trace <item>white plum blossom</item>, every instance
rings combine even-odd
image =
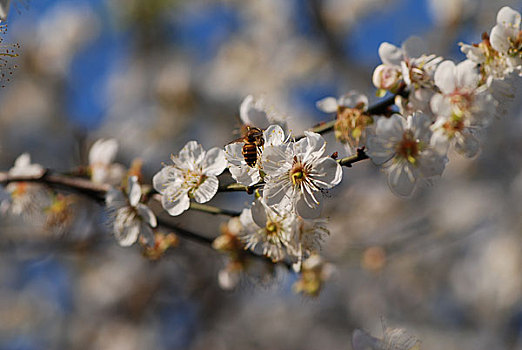
[[[272,124],[276,124],[280,126],[286,131],[286,122],[283,117],[273,111],[269,111],[263,99],[261,98],[255,98],[251,95],[248,95],[242,102],[240,106],[240,118],[243,124],[253,127],[264,129],[268,128]]]
[[[303,293],[309,296],[317,296],[322,288],[325,281],[330,278],[334,271],[334,267],[332,264],[325,262],[321,256],[316,253],[312,253],[302,264],[300,279],[294,283],[293,288],[296,293]]]
[[[194,199],[197,203],[203,203],[207,202],[214,197],[218,189],[219,183],[217,176],[223,172],[227,164],[225,157],[225,153],[222,149],[215,147],[206,152],[202,146],[195,141],[189,141],[180,152],[178,156],[171,155],[171,159],[174,164],[165,166],[153,177],[153,183],[154,189],[162,195],[162,206],[170,215],[175,216],[179,215],[185,211],[190,207],[190,198]]]
[[[292,241],[295,225],[296,216],[291,211],[283,210],[277,212],[268,207],[262,198],[254,202],[251,208],[244,208],[240,216],[240,220],[243,227],[243,231],[240,237],[245,244],[246,249],[254,250],[258,245],[264,254],[275,262],[283,260],[287,254],[286,248]]]
[[[89,167],[91,174],[91,180],[96,183],[105,184],[116,186],[120,184],[125,175],[126,171],[123,165],[117,163],[113,163],[116,157],[118,150],[118,143],[116,139],[98,139],[92,146],[89,153]]]
[[[431,134],[429,117],[419,112],[405,119],[397,113],[388,118],[381,117],[377,122],[375,135],[371,136],[368,141],[368,155],[375,164],[383,166],[388,175],[388,183],[392,192],[400,196],[409,197],[422,179],[428,179],[442,174],[446,161],[446,157],[437,153],[430,145]]]
[[[379,48],[379,55],[383,63],[376,68],[373,74],[373,83],[378,89],[385,90],[395,93],[399,92],[402,87],[407,87],[409,91],[407,101],[410,103],[403,103],[403,107],[407,107],[409,111],[423,110],[428,111],[427,107],[430,99],[434,92],[433,75],[437,66],[443,59],[435,55],[429,55],[423,54],[426,50],[421,39],[417,37],[409,37],[400,48],[386,42],[382,43]]]
[[[333,97],[328,97],[316,102],[317,108],[327,113],[337,113],[337,119],[334,126],[335,138],[344,145],[348,154],[353,154],[355,149],[365,143],[369,125],[373,124],[373,119],[370,115],[366,113],[368,106],[368,99],[365,95],[361,94],[356,91],[351,91],[337,99]]]
[[[368,99],[366,96],[355,91],[351,91],[346,94],[338,98],[332,97],[327,97],[320,100],[315,103],[318,109],[326,113],[337,113],[341,111],[346,108],[357,108],[366,109],[368,105]]]
[[[479,67],[481,75],[481,84],[486,84],[491,94],[498,103],[498,110],[499,114],[506,114],[510,105],[521,85],[520,76],[522,73],[522,32],[520,29],[520,24],[521,18],[520,13],[506,6],[499,10],[497,17],[497,25],[491,30],[491,34],[484,33],[482,37],[482,42],[473,45],[461,44],[461,51],[465,53],[468,59],[476,63]]]
[[[339,184],[342,178],[342,170],[340,165],[333,159],[325,154],[326,143],[322,136],[313,132],[305,131],[305,137],[298,141],[280,145],[266,146],[262,155],[264,170],[267,175],[264,179],[266,183],[263,192],[263,196],[268,206],[290,206],[296,210],[299,215],[308,218],[316,217],[318,213],[317,208],[319,207],[318,192],[329,189]]]
[[[521,17],[520,13],[505,5],[497,14],[497,24],[491,31],[490,38],[491,46],[496,50],[505,56],[511,68],[520,71],[522,67],[522,32],[520,27],[521,21]]]
[[[432,128],[434,133],[432,142],[440,154],[446,154],[450,143],[454,143],[457,151],[465,156],[472,157],[479,151],[479,141],[474,135],[478,130],[488,125],[495,112],[496,106],[495,102],[485,85],[479,86],[480,76],[476,68],[476,64],[468,59],[456,65],[451,61],[445,61],[440,64],[435,74],[435,81],[441,92],[433,96],[431,103],[431,109],[438,117]]]
[[[144,242],[150,245],[154,243],[154,235],[152,229],[157,226],[157,220],[153,212],[144,204],[140,202],[142,196],[141,187],[136,176],[133,176],[128,178],[128,188],[126,194],[120,190],[112,188],[107,192],[106,199],[107,208],[112,211],[113,217],[113,230],[116,238],[121,246],[130,246],[136,242],[139,236],[143,237]]]
[[[501,54],[492,47],[488,36],[486,36],[481,43],[472,45],[460,43],[461,51],[466,55],[467,59],[477,64],[480,68],[482,76],[481,80],[486,81],[491,77],[495,79],[503,79],[506,75],[510,73],[511,69],[507,61],[505,56]]]
[[[261,155],[265,146],[284,144],[286,141],[283,129],[278,125],[270,125],[263,133],[264,144],[258,150],[258,159],[254,166],[249,166],[246,162],[242,152],[245,141],[231,143],[225,146],[225,155],[231,175],[238,183],[247,186],[251,186],[257,183],[261,180],[261,172],[263,168],[261,159]]]
[[[517,92],[520,88],[520,78],[517,72],[512,69],[505,55],[501,54],[493,48],[487,35],[484,35],[483,41],[476,45],[461,44],[461,51],[464,52],[469,60],[477,64],[481,75],[480,84],[486,85],[490,94],[497,102],[497,115],[506,115],[509,107],[515,98]]]
[[[306,219],[298,216],[295,221],[295,227],[293,237],[293,241],[289,245],[289,252],[297,259],[293,266],[294,271],[299,272],[302,266],[302,262],[314,253],[319,251],[320,247],[326,236],[330,233],[327,227],[327,220],[319,218],[317,219]]]
[[[38,176],[43,174],[44,168],[40,165],[31,163],[31,158],[29,153],[23,153],[15,160],[14,165],[9,171],[9,176]]]
[[[42,186],[38,184],[29,182],[20,181],[10,183],[5,187],[6,192],[10,194],[10,200],[3,200],[2,209],[5,213],[8,209],[14,215],[26,214],[30,215],[37,214],[42,214],[43,210],[51,204],[51,197],[49,192]],[[23,153],[15,160],[14,165],[8,172],[11,177],[38,177],[44,174],[45,170],[41,165],[31,163],[31,156],[27,153]]]

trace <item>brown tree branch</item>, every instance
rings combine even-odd
[[[97,184],[83,178],[66,176],[61,174],[53,173],[48,170],[41,174],[25,176],[13,176],[6,172],[0,172],[0,184],[4,186],[16,182],[28,182],[37,183],[59,189],[78,193],[92,199],[101,204],[105,203],[105,195],[110,188],[110,185],[101,184]],[[210,247],[215,239],[183,228],[164,219],[157,217],[158,225],[170,230],[180,237]],[[221,214],[229,216],[237,216],[239,213],[227,210],[199,204],[195,203],[191,208],[197,210],[203,211],[214,215]],[[249,250],[245,250],[249,257],[256,259],[260,259],[268,263],[273,263],[270,259],[262,255],[259,255]],[[281,264],[290,270],[292,266],[290,262],[286,261],[281,261],[276,264]]]
[[[389,111],[389,107],[395,104],[395,100],[396,96],[407,96],[408,92],[404,90],[400,90],[397,94],[394,94],[380,100],[373,105],[369,106],[366,113],[370,115],[378,115],[385,114]],[[321,134],[332,131],[337,119],[335,119],[330,121],[322,123],[310,129],[310,131],[315,132]],[[294,138],[298,140],[304,137],[304,135],[300,135]]]

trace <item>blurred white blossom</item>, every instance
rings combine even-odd
[[[406,119],[395,113],[389,118],[380,118],[377,122],[376,133],[368,139],[368,154],[374,163],[383,166],[388,175],[388,183],[392,192],[400,196],[410,196],[422,179],[428,179],[442,174],[446,161],[446,157],[437,153],[430,145],[431,132],[429,127],[431,121],[426,115],[418,113],[410,116]]]
[[[89,154],[89,167],[91,174],[91,180],[96,183],[107,184],[114,186],[116,186],[120,184],[126,172],[126,171],[123,165],[117,163],[113,163],[117,154],[119,146],[116,139],[98,139],[91,147]]]
[[[240,218],[243,229],[241,234],[241,238],[245,243],[247,249],[255,249],[258,245],[265,256],[271,258],[274,262],[283,260],[286,255],[286,248],[291,242],[294,231],[296,216],[290,211],[275,211],[269,208],[264,201],[260,198],[253,203],[251,208],[243,209]]]
[[[490,37],[491,45],[493,48],[505,56],[511,68],[520,71],[522,68],[522,32],[520,29],[521,17],[520,13],[505,5],[497,14],[497,24],[491,31]]]
[[[5,189],[10,195],[10,200],[4,200],[2,204],[3,211],[9,210],[12,214],[17,215],[25,214],[28,215],[36,215],[43,214],[43,210],[51,204],[51,197],[49,192],[42,185],[29,182],[20,181],[7,184]],[[15,160],[14,166],[8,172],[10,176],[17,177],[37,177],[43,175],[45,170],[41,165],[31,163],[31,158],[28,153],[24,153]]]
[[[397,93],[405,86],[409,89],[408,101],[411,105],[410,110],[413,112],[420,108],[428,113],[427,108],[430,99],[435,91],[434,88],[433,75],[438,64],[442,61],[442,57],[425,54],[426,49],[422,39],[415,37],[411,37],[404,42],[400,48],[384,41],[379,47],[379,55],[383,63],[376,68],[373,74],[373,83],[378,89],[387,90],[393,93]]]
[[[432,110],[437,116],[437,120],[432,127],[434,133],[432,142],[440,154],[445,155],[451,141],[455,146],[456,150],[460,153],[469,157],[474,156],[478,151],[480,146],[478,140],[474,135],[478,130],[488,125],[494,114],[495,108],[495,102],[485,86],[479,86],[480,77],[475,63],[468,59],[456,65],[451,61],[445,61],[439,65],[435,74],[435,81],[441,92],[433,96],[431,103]]]
[[[144,204],[140,202],[142,196],[141,187],[136,176],[133,176],[128,178],[128,188],[126,193],[114,188],[108,191],[106,198],[106,203],[109,210],[113,211],[113,227],[115,236],[121,246],[130,246],[136,242],[140,235],[147,244],[154,244],[154,235],[152,229],[157,226],[157,221],[153,212]]]
[[[336,113],[337,117],[334,127],[335,138],[344,145],[348,154],[353,154],[355,149],[365,144],[369,126],[373,124],[373,119],[370,115],[366,113],[368,106],[368,99],[365,95],[361,94],[356,91],[351,91],[337,99],[333,97],[327,97],[316,102],[317,108],[327,113]]]
[[[273,110],[270,110],[263,98],[255,98],[251,95],[247,95],[242,102],[240,106],[240,120],[246,125],[263,129],[267,128],[272,124],[276,124],[280,126],[284,129],[286,129],[286,122],[282,116],[278,114]]]

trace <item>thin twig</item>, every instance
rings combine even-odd
[[[388,108],[394,104],[396,96],[404,96],[408,94],[408,91],[400,90],[397,94],[391,95],[387,97],[382,99],[371,106],[369,106],[366,113],[370,115],[377,115],[384,114],[388,112]],[[335,119],[330,121],[322,123],[310,129],[310,131],[322,134],[333,130],[337,119]],[[304,135],[300,135],[294,138],[298,140],[304,137]]]
[[[358,148],[356,154],[352,156],[346,157],[338,160],[338,163],[342,166],[348,167],[352,167],[352,164],[364,160],[369,159],[369,157],[365,152],[364,147],[362,148]]]
[[[194,202],[190,202],[190,209],[198,211],[204,212],[215,215],[222,215],[234,217],[239,216],[241,213],[237,211],[231,210],[226,209],[212,206],[198,203]]]
[[[96,184],[86,179],[66,176],[60,174],[52,173],[48,170],[39,174],[27,176],[13,176],[6,172],[0,172],[0,184],[5,185],[16,182],[28,182],[39,183],[64,190],[76,192],[94,200],[99,203],[104,202],[105,194],[111,187],[104,184]],[[167,229],[171,230],[179,236],[184,238],[206,246],[211,247],[214,238],[203,235],[183,228],[177,225],[160,218],[157,219],[159,225]],[[240,214],[237,212],[194,203],[190,206],[195,210],[204,211],[211,214],[222,214],[230,216],[236,216]],[[268,263],[273,263],[270,259],[262,255],[259,255],[247,249],[246,253],[251,257],[255,259],[260,259]],[[276,262],[291,270],[291,263],[286,261]]]

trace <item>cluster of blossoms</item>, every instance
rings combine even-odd
[[[260,253],[275,262],[285,261],[303,274],[294,289],[316,295],[331,269],[317,254],[323,239],[329,233],[321,211],[325,193],[341,182],[343,174],[341,165],[350,165],[349,161],[369,158],[386,172],[390,188],[395,194],[405,197],[412,195],[419,185],[441,175],[448,161],[448,152],[453,149],[466,157],[474,157],[480,150],[479,132],[505,111],[505,107],[514,98],[522,73],[522,32],[520,28],[521,16],[517,11],[505,6],[498,12],[496,25],[480,44],[460,44],[468,59],[457,64],[438,56],[425,54],[421,39],[411,37],[400,48],[388,43],[382,43],[378,51],[383,63],[374,70],[373,81],[380,97],[389,92],[396,107],[391,109],[392,102],[369,108],[368,97],[352,91],[339,98],[327,97],[317,102],[317,107],[325,113],[336,113],[336,120],[329,124],[336,137],[354,157],[338,160],[326,153],[326,142],[318,132],[308,131],[296,138],[288,132],[285,119],[267,107],[262,100],[247,95],[240,107],[243,136],[222,148],[215,147],[207,151],[197,141],[190,141],[153,177],[152,188],[140,185],[141,178],[140,163],[136,162],[129,170],[114,161],[119,147],[115,139],[96,141],[90,150],[88,167],[83,175],[89,176],[92,183],[104,186],[106,203],[113,219],[113,231],[121,246],[129,246],[138,241],[144,244],[146,256],[156,259],[178,241],[173,235],[154,231],[159,222],[146,204],[150,198],[159,198],[162,206],[172,217],[210,201],[220,189],[219,176],[227,170],[242,190],[255,194],[252,203],[233,218],[213,244],[214,248],[228,254],[231,262],[219,273],[219,280],[225,288],[232,288],[238,282],[238,273],[245,268],[245,248]],[[14,213],[29,211],[35,203],[46,201],[38,197],[50,197],[41,185],[19,181],[7,185],[8,200],[2,200],[2,209],[8,207]],[[44,168],[30,162],[29,155],[25,154],[18,158],[9,176],[44,176]],[[60,200],[48,206],[61,213],[67,202]]]
[[[322,192],[339,184],[342,178],[342,170],[337,161],[325,154],[327,144],[321,135],[311,132],[306,132],[304,137],[297,141],[285,134],[284,123],[268,125],[264,131],[249,123],[255,122],[261,124],[279,121],[272,119],[249,95],[241,105],[240,112],[247,129],[255,131],[255,136],[245,137],[229,144],[223,149],[216,148],[206,151],[195,141],[189,141],[177,156],[172,156],[173,165],[167,165],[153,177],[153,186],[162,196],[162,204],[169,214],[175,216],[180,214],[189,208],[191,198],[199,203],[206,203],[217,193],[219,185],[217,177],[227,168],[235,181],[244,186],[264,185],[256,193],[255,199],[250,208],[244,209],[240,216],[241,228],[238,235],[247,249],[258,250],[275,262],[288,258],[293,261],[298,270],[303,259],[319,248],[319,243],[328,232],[324,220],[319,219],[323,197]]]
[[[367,100],[364,96],[351,93],[338,99],[328,98],[318,101],[318,108],[326,112],[336,112],[337,120],[335,125],[336,137],[350,149],[365,147],[367,155],[388,174],[388,182],[392,191],[401,196],[410,196],[418,185],[441,175],[445,167],[449,150],[453,149],[467,157],[474,157],[480,149],[478,135],[495,117],[505,113],[506,106],[514,99],[522,71],[522,32],[520,28],[520,13],[508,7],[503,7],[497,15],[497,24],[491,31],[490,35],[484,34],[482,43],[473,45],[461,44],[462,51],[467,55],[467,59],[457,64],[434,55],[426,55],[421,40],[415,37],[407,40],[400,48],[388,43],[381,44],[379,54],[383,63],[376,68],[373,75],[373,83],[379,89],[378,96],[388,92],[394,94],[398,111],[388,110],[378,112],[379,116],[371,115],[367,109]]]

